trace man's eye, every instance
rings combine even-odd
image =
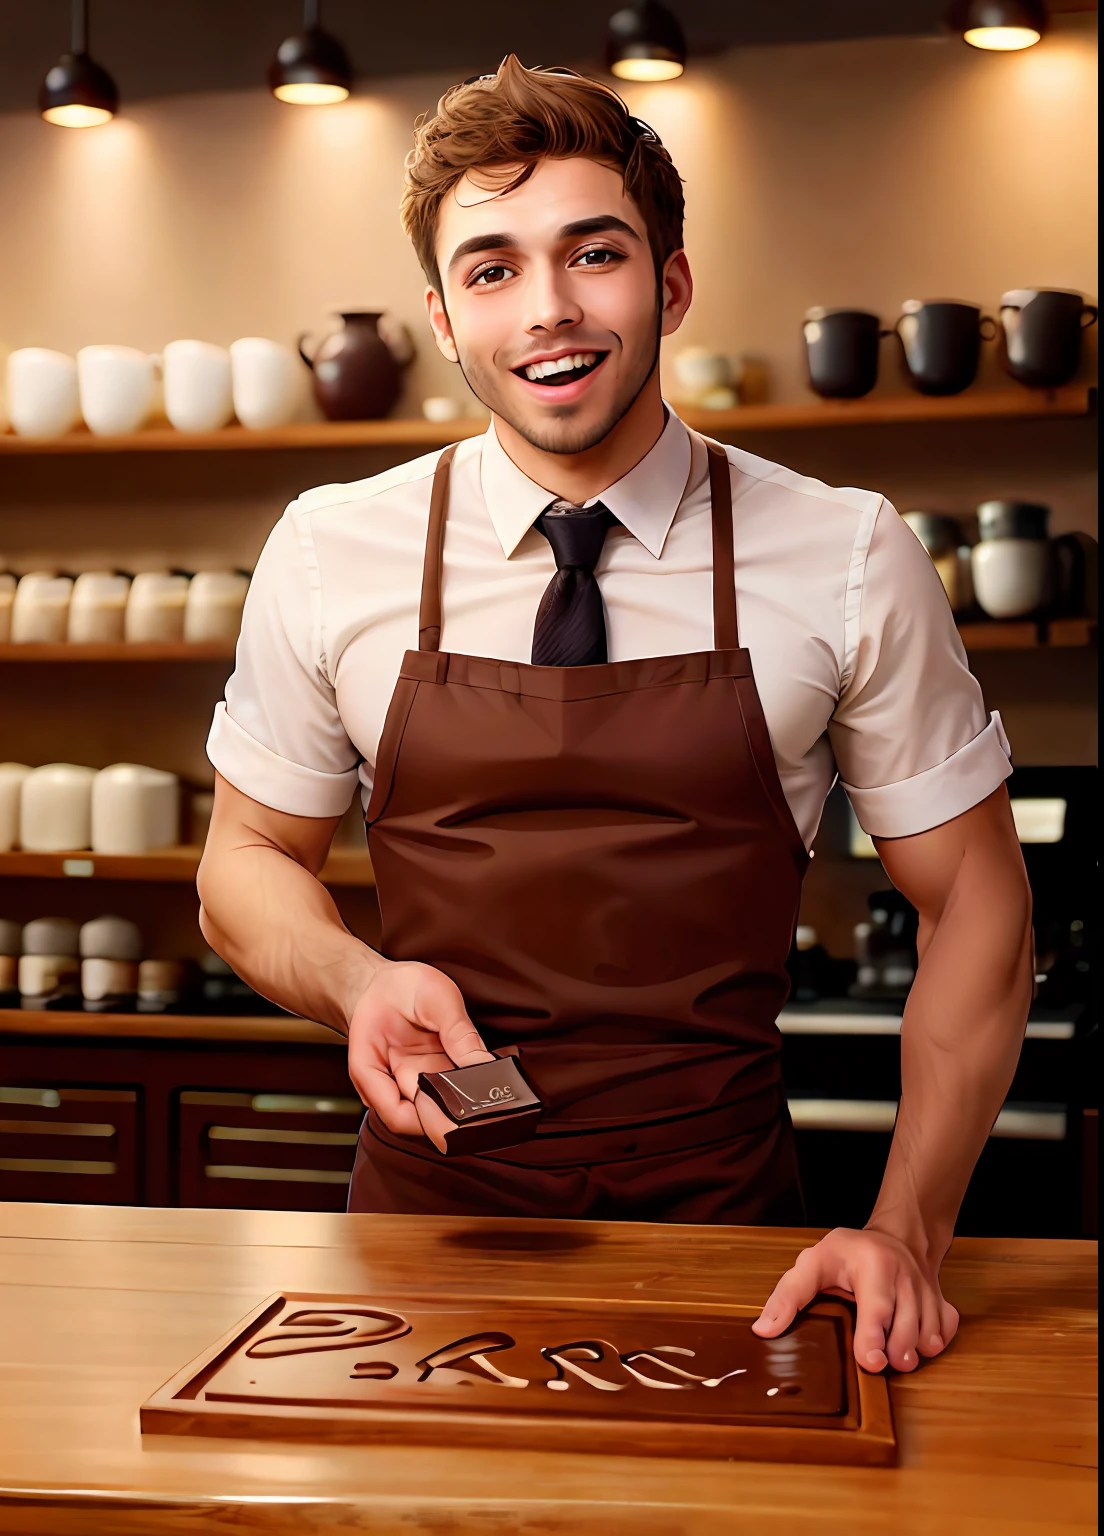
[[[577,258],[577,264],[589,266],[603,266],[613,264],[624,259],[621,253],[613,250],[603,248],[590,250],[583,253]]]
[[[478,272],[472,280],[473,285],[489,286],[499,283],[511,275],[511,270],[503,266],[494,266],[485,268]]]

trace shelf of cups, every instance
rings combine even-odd
[[[290,1015],[231,1015],[168,1013],[102,1013],[80,1010],[0,1009],[0,1036],[48,1036],[103,1038],[176,1039],[225,1043],[345,1045],[344,1037],[323,1025]]]
[[[234,650],[221,644],[15,644],[0,644],[0,663],[71,662],[129,663],[136,662],[220,662],[227,665],[233,662]],[[960,623],[959,631],[967,650],[1022,650],[1040,647],[1077,648],[1093,645],[1096,640],[1096,621],[1085,618],[1065,618],[1054,620],[981,621]]]
[[[194,883],[202,851],[198,846],[182,845],[133,855],[101,854],[85,850],[62,852],[36,852],[21,850],[0,853],[0,880],[8,877],[63,878],[87,878],[168,883]],[[375,883],[371,862],[366,852],[353,849],[332,850],[319,877],[325,885],[339,887],[373,887]]]
[[[718,438],[740,432],[813,429],[844,425],[871,425],[1084,416],[1095,411],[1096,389],[1082,384],[1071,384],[1052,391],[1011,388],[1002,390],[971,389],[954,396],[934,397],[918,394],[875,396],[854,400],[814,400],[793,404],[752,404],[718,412],[680,407],[680,414],[689,426]],[[125,436],[97,436],[83,429],[53,439],[37,440],[0,432],[0,453],[33,454],[321,449],[391,447],[430,449],[483,432],[487,422],[473,417],[438,423],[420,419],[302,422],[261,431],[231,425],[212,432],[188,433],[157,425]]]

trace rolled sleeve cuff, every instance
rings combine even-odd
[[[230,717],[224,702],[216,706],[206,754],[216,770],[236,788],[261,804],[289,814],[312,817],[341,816],[350,805],[358,780],[357,766],[341,773],[329,773],[310,768],[283,758],[256,740]]]
[[[968,810],[990,795],[1012,772],[1010,749],[999,713],[993,711],[988,725],[972,740],[948,758],[914,777],[889,785],[866,789],[843,784],[862,829],[870,836],[892,838],[914,835],[943,824]]]

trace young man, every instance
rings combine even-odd
[[[907,1370],[946,1347],[958,1323],[937,1282],[961,1198],[1014,1071],[1031,992],[1030,900],[1003,781],[1011,769],[998,718],[987,719],[936,574],[921,546],[879,494],[826,486],[689,432],[660,397],[659,339],[677,330],[692,300],[678,176],[657,137],[600,84],[563,72],[528,71],[509,58],[498,73],[453,89],[415,137],[402,214],[427,277],[426,308],[437,344],[493,413],[487,435],[363,482],[305,492],[272,532],[253,578],[235,670],[210,736],[217,802],[200,876],[203,933],[263,995],[348,1034],[350,1075],[369,1108],[351,1188],[350,1209],[720,1222],[802,1222],[802,1209],[775,1024],[809,845],[837,770],[892,879],[920,911],[920,968],[903,1018],[901,1107],[882,1192],[865,1231],[837,1230],[805,1252],[777,1287],[756,1327],[774,1335],[822,1288],[856,1296],[858,1363]],[[441,1157],[442,1112],[417,1087],[418,1072],[473,1064],[511,1046],[547,1107],[535,1140],[485,1156]],[[347,932],[316,873],[359,781],[384,920],[380,954]]]

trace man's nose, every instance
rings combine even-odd
[[[528,296],[529,300],[526,328],[531,332],[552,332],[580,323],[584,312],[572,293],[568,274],[550,264],[534,272]]]

